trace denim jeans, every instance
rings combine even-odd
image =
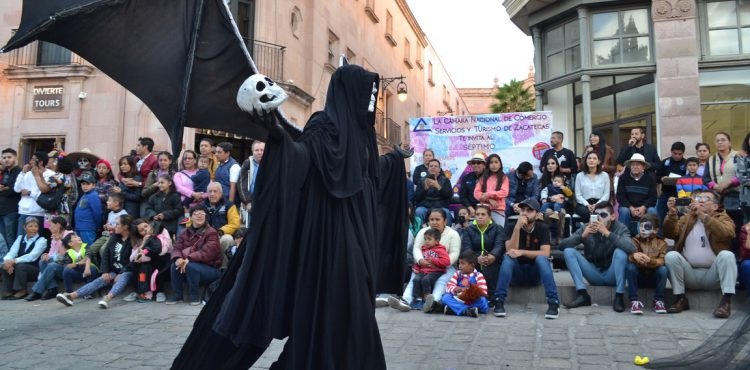
[[[739,272],[738,274],[740,283],[742,284],[747,291],[750,291],[750,260],[742,261],[739,267]]]
[[[563,203],[553,202],[545,202],[541,207],[541,212],[545,213],[548,209],[552,209],[555,212],[560,212],[560,211],[563,207]]]
[[[586,289],[584,278],[593,286],[616,286],[615,292],[619,294],[624,293],[625,287],[625,269],[627,262],[627,254],[620,249],[615,249],[610,266],[605,269],[601,269],[590,262],[578,251],[574,248],[565,248],[564,255],[566,265],[573,279],[577,290],[581,290]]]
[[[632,222],[634,221],[631,215],[629,207],[623,207],[621,206],[618,211],[619,216],[618,220],[626,226],[630,230],[631,236],[636,236],[639,232],[637,222]],[[649,207],[646,212],[658,216],[657,211],[655,207]]]
[[[435,301],[440,301],[445,291],[446,286],[455,272],[456,272],[455,266],[449,266],[446,271],[435,283],[433,287],[432,294]],[[403,294],[403,299],[407,301],[410,305],[412,303],[413,295],[413,279],[415,274],[413,272],[406,287]]]
[[[39,278],[37,282],[32,286],[32,291],[37,293],[42,294],[45,290],[55,288],[57,287],[56,279],[62,279],[62,274],[65,266],[54,262],[44,263],[40,260],[40,264],[39,265],[41,273]]]
[[[0,232],[4,238],[9,249],[15,240],[17,235],[18,223],[19,218],[17,212],[12,212],[1,216],[2,224],[0,224]]]
[[[98,278],[99,276],[99,271],[97,267],[91,264],[90,269],[91,274],[87,277],[83,277],[84,266],[76,267],[78,268],[73,269],[66,267],[62,273],[62,277],[64,284],[66,292],[73,292],[73,283],[84,282],[88,283]]]
[[[38,216],[28,215],[18,214],[18,221],[16,231],[16,236],[21,235],[25,233],[24,224],[27,218],[35,218],[39,221],[39,226],[40,232],[44,226],[44,216]],[[13,241],[8,242],[9,250],[11,244],[12,246]]]
[[[638,287],[644,287],[655,288],[654,299],[664,301],[665,297],[664,295],[668,272],[667,266],[663,265],[654,270],[639,270],[637,266],[633,263],[628,263],[626,267],[626,273],[629,295],[629,299],[632,301],[638,300]]]
[[[430,209],[425,207],[417,207],[415,210],[415,216],[420,218],[424,223],[428,223],[427,222],[428,213]],[[447,218],[447,225],[451,225],[452,223],[452,216],[450,210],[447,208],[441,208],[445,211]]]
[[[508,286],[538,286],[541,280],[545,290],[545,295],[549,303],[559,303],[556,284],[554,278],[549,259],[543,256],[537,256],[532,263],[522,263],[516,258],[505,255],[501,266],[494,298],[504,301],[507,295]]]
[[[184,273],[181,274],[173,262],[170,268],[171,274],[171,282],[175,295],[178,299],[182,299],[184,295],[183,290],[183,283],[187,282],[188,288],[188,293],[190,301],[196,301],[200,299],[199,290],[200,284],[209,284],[216,280],[220,277],[220,269],[197,262],[189,262]]]
[[[76,292],[79,297],[83,297],[90,296],[100,289],[111,285],[112,287],[109,293],[112,297],[116,296],[124,290],[131,281],[133,274],[129,272],[121,272],[119,277],[115,283],[116,273],[112,272],[107,273],[112,279],[109,283],[105,282],[101,276],[88,283],[77,290]]]
[[[660,220],[664,220],[668,211],[667,203],[669,198],[672,196],[676,197],[676,195],[665,195],[663,194],[658,197],[655,209],[658,215],[659,219]]]

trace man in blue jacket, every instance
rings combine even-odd
[[[528,162],[521,162],[515,172],[508,174],[509,182],[509,192],[506,201],[506,219],[510,216],[519,214],[520,210],[519,205],[527,199],[532,198],[537,200],[540,192],[539,180],[533,170],[533,166]]]

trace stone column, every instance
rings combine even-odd
[[[667,157],[671,144],[675,141],[683,141],[689,149],[702,138],[702,129],[698,65],[700,55],[696,22],[696,0],[653,0],[652,7],[653,29],[656,65],[656,103],[658,147],[661,157]]]
[[[591,89],[590,84],[591,78],[587,73],[581,76],[582,99],[583,121],[584,126],[583,129],[584,135],[584,139],[582,145],[585,146],[592,131],[591,96]]]
[[[579,8],[577,12],[579,23],[579,31],[581,59],[581,67],[584,71],[590,68],[591,64],[591,39],[589,29],[589,12],[587,8]],[[591,92],[590,84],[591,78],[588,74],[581,75],[581,85],[583,120],[583,129],[584,137],[582,145],[585,146],[592,131]]]
[[[536,82],[543,81],[542,73],[543,69],[543,65],[541,31],[538,27],[531,28],[534,47],[534,55],[535,75],[534,77]],[[544,92],[535,86],[535,109],[538,111],[544,111]]]

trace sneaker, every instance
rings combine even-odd
[[[475,318],[479,317],[479,309],[476,307],[470,307],[472,308],[468,308],[464,313],[464,315]]]
[[[665,304],[662,300],[654,300],[653,306],[654,310],[657,314],[663,314],[667,313],[667,310]]]
[[[412,303],[410,306],[411,310],[419,310],[423,308],[424,303],[421,298],[415,298],[417,299],[413,299]]]
[[[173,305],[184,302],[183,301],[183,299],[175,296],[167,300],[166,303],[168,305]]]
[[[388,297],[388,304],[391,308],[396,309],[403,312],[409,312],[411,309],[410,305],[402,298],[391,295],[391,296]]]
[[[506,317],[506,311],[504,307],[504,301],[500,300],[501,299],[496,299],[495,302],[495,307],[493,310],[493,315],[496,317]]]
[[[639,315],[643,314],[643,309],[644,307],[643,303],[637,300],[635,300],[631,302],[631,307],[630,312],[633,314]]]
[[[128,302],[135,302],[138,297],[137,293],[136,292],[132,292],[129,294],[124,298],[123,297],[123,301]]]
[[[73,305],[73,301],[69,293],[61,293],[56,295],[56,299],[61,303],[69,307]]]
[[[145,294],[139,294],[136,299],[137,302],[140,303],[148,303],[152,301],[151,297],[150,297]]]
[[[166,302],[166,295],[162,292],[158,292],[156,295],[156,302],[158,303],[162,303]]]
[[[110,299],[109,299],[105,296],[103,299],[98,302],[98,306],[103,309],[107,309],[109,308],[108,303]]]
[[[422,309],[424,313],[428,313],[432,311],[435,303],[434,297],[432,294],[428,294],[425,298],[424,303],[423,301]]]
[[[548,304],[548,308],[545,314],[545,319],[557,319],[559,316],[559,303],[555,302],[551,302],[549,303]]]
[[[443,311],[444,314],[447,315],[455,315],[455,313],[449,306],[445,305]]]
[[[190,306],[197,306],[202,304],[201,300],[191,300],[189,303]]]

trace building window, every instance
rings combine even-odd
[[[703,142],[713,143],[715,134],[719,132],[725,132],[731,135],[734,149],[741,149],[742,140],[750,130],[750,79],[750,69],[735,69],[720,71],[701,71],[699,78],[700,83],[701,111]]]
[[[432,63],[428,61],[428,82],[431,86],[435,86],[435,84],[433,78],[433,67]]]
[[[738,0],[720,1],[710,2],[706,3],[708,47],[708,54],[716,56],[723,55],[750,54],[750,1]]]
[[[376,14],[375,11],[375,0],[366,0],[365,5],[365,11],[366,15],[370,18],[373,23],[379,23],[379,19]]]
[[[397,43],[393,35],[393,18],[390,12],[386,10],[386,27],[385,36],[386,40],[394,47],[398,44]]]
[[[39,41],[38,46],[38,52],[36,65],[40,66],[61,65],[71,65],[72,55],[71,51],[61,46],[49,42]]]
[[[420,69],[423,69],[424,67],[422,60],[423,50],[422,49],[421,43],[418,42],[417,46],[416,47],[416,56],[415,61],[417,65]]]
[[[345,54],[347,59],[350,64],[356,64],[355,61],[356,54],[349,48],[347,46]]]
[[[545,47],[546,73],[547,79],[554,78],[581,68],[580,57],[580,39],[579,24],[578,20],[574,20],[556,27],[546,32],[545,37]]]
[[[647,62],[651,60],[650,45],[650,21],[648,11],[644,9],[635,9],[615,12],[595,13],[592,18],[592,33],[593,41],[592,54],[594,66]]]
[[[411,60],[410,52],[411,48],[409,40],[405,38],[404,41],[404,62],[408,68],[412,69],[413,67]]]
[[[329,35],[328,40],[327,61],[325,65],[326,68],[332,71],[336,70],[337,62],[337,55],[339,51],[339,40],[338,36],[329,29],[328,33]]]
[[[290,25],[293,36],[299,39],[300,35],[300,26],[302,22],[302,17],[301,12],[299,8],[295,6],[292,10],[290,17]]]

